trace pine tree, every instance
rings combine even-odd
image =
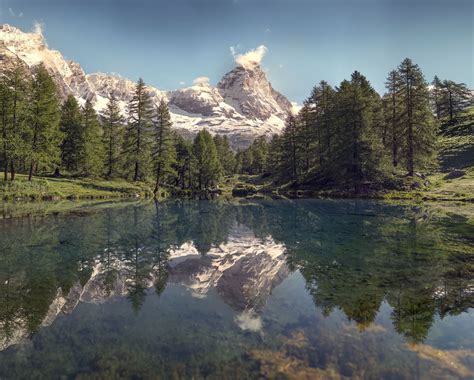
[[[0,112],[1,134],[0,138],[1,146],[1,162],[3,167],[4,175],[4,181],[8,181],[8,163],[10,154],[9,153],[9,133],[10,131],[8,119],[9,113],[10,96],[10,92],[8,87],[6,83],[6,77],[2,75],[0,82]]]
[[[193,147],[193,152],[196,163],[196,170],[197,186],[200,190],[216,184],[220,177],[221,173],[221,168],[215,144],[213,138],[208,131],[204,129],[199,132],[194,140]]]
[[[272,174],[275,176],[282,171],[283,162],[285,162],[286,158],[283,151],[282,146],[282,138],[278,135],[273,135],[269,143],[269,147],[268,149],[270,153],[267,158],[265,172]]]
[[[167,103],[162,99],[156,110],[156,114],[153,123],[153,139],[152,156],[156,177],[154,193],[156,197],[163,180],[168,177],[175,174],[174,166],[176,159],[176,149],[175,149],[173,136],[171,128],[172,124],[170,115]]]
[[[322,140],[321,123],[317,121],[314,113],[309,103],[305,102],[305,104],[301,109],[296,118],[298,126],[297,128],[299,132],[298,135],[299,139],[298,144],[300,146],[301,154],[301,161],[300,165],[303,176],[307,176],[312,168],[317,164],[321,166],[323,161]]]
[[[81,162],[81,169],[84,175],[88,176],[90,175],[99,176],[103,171],[103,166],[105,154],[102,143],[102,133],[97,114],[94,109],[90,100],[87,100],[82,111],[83,130],[84,142],[84,153]]]
[[[62,107],[61,114],[60,129],[64,136],[61,146],[61,158],[63,167],[68,171],[79,171],[85,156],[85,136],[81,111],[77,101],[73,95],[69,95]]]
[[[248,174],[255,174],[253,173],[254,159],[254,153],[253,148],[249,147],[243,151],[242,156],[242,163],[243,173]]]
[[[435,76],[432,82],[432,95],[434,106],[434,111],[436,116],[438,120],[441,118],[441,113],[442,113],[441,109],[443,86],[442,81],[435,74]]]
[[[121,114],[117,99],[112,95],[109,100],[102,119],[102,123],[103,133],[102,140],[105,152],[104,168],[106,177],[110,178],[118,175],[121,157],[121,150],[123,142],[123,130],[124,120]]]
[[[251,147],[253,154],[252,170],[253,174],[262,174],[265,170],[267,166],[267,161],[269,154],[269,149],[267,141],[265,136],[261,136],[256,138],[252,144]]]
[[[468,107],[472,105],[473,99],[471,92],[464,83],[457,83],[453,81],[449,80],[443,80],[441,87],[441,92],[439,101],[440,115],[449,117],[449,121],[452,121],[455,117],[458,114],[464,110]]]
[[[183,189],[192,187],[192,181],[193,147],[192,142],[186,140],[181,136],[175,133],[175,143],[176,155],[175,170],[177,174],[176,179],[176,185]]]
[[[403,127],[404,153],[408,175],[413,176],[416,168],[422,168],[433,162],[433,156],[435,152],[436,133],[437,125],[432,114],[430,107],[430,99],[427,84],[423,76],[421,69],[407,57],[398,68],[398,74],[400,78],[399,90],[400,106],[400,114],[399,119]]]
[[[62,136],[59,127],[59,123],[61,115],[59,104],[59,100],[56,85],[44,66],[40,64],[33,75],[32,92],[30,102],[30,122],[28,158],[30,163],[29,174],[29,180],[31,181],[34,169],[43,165],[48,168],[52,165],[57,165],[60,161],[60,143]]]
[[[151,99],[144,82],[140,77],[137,83],[134,95],[129,104],[129,118],[128,123],[125,129],[124,144],[123,150],[125,155],[125,162],[126,168],[131,172],[131,176],[134,181],[145,179],[149,170],[150,146],[151,121],[153,109]]]
[[[382,138],[382,141],[385,147],[389,148],[391,153],[391,159],[393,167],[397,167],[399,160],[399,152],[401,144],[402,125],[400,123],[400,115],[399,96],[400,78],[397,71],[393,70],[389,74],[385,84],[387,91],[384,97],[384,104],[385,126]]]
[[[12,181],[15,177],[16,165],[23,159],[27,152],[28,126],[28,97],[30,89],[30,74],[23,63],[17,59],[12,66],[8,67],[4,70],[0,79],[0,117],[1,123],[0,144],[0,148],[2,159],[4,166],[4,179],[7,180],[8,167],[10,168]]]
[[[235,156],[230,147],[229,141],[227,137],[228,136],[224,136],[214,135],[214,141],[217,151],[220,163],[223,170],[224,175],[228,176],[234,174],[235,164]]]
[[[351,77],[351,81],[344,80],[337,90],[335,118],[337,131],[337,139],[332,159],[334,163],[332,176],[334,180],[349,180],[355,187],[357,192],[358,182],[378,177],[381,172],[382,156],[383,152],[382,141],[380,137],[380,128],[377,124],[381,119],[379,114],[381,111],[380,98],[364,76],[355,70]]]
[[[299,138],[298,137],[297,120],[293,114],[289,113],[287,117],[285,127],[282,134],[280,146],[282,150],[281,154],[287,158],[286,162],[282,162],[282,167],[280,168],[284,171],[281,174],[285,177],[289,177],[291,180],[296,181],[298,180],[298,164],[299,160],[298,143]]]
[[[331,153],[334,137],[334,125],[331,120],[331,107],[333,106],[335,91],[326,81],[321,81],[318,85],[314,87],[310,96],[305,102],[304,107],[300,113],[303,123],[303,134],[302,138],[308,146],[306,149],[306,155],[317,158],[317,162],[312,162],[309,157],[306,159],[308,168],[318,163],[321,169]],[[304,129],[308,129],[307,133]]]

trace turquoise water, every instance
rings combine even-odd
[[[343,378],[378,379],[472,379],[474,375],[474,225],[464,216],[421,207],[396,206],[370,201],[301,200],[248,202],[239,204],[202,201],[132,204],[123,204],[79,213],[0,220],[0,379],[70,378],[87,379],[119,378],[234,379],[261,378],[288,379],[338,379]]]

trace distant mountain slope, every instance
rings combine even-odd
[[[212,133],[228,136],[234,148],[246,147],[257,137],[262,135],[269,136],[282,131],[287,113],[292,111],[292,105],[285,96],[274,90],[259,64],[245,65],[238,64],[235,68],[225,75],[216,87],[211,86],[204,78],[195,82],[192,87],[170,91],[162,91],[150,86],[149,89],[156,104],[163,97],[169,102],[174,127],[184,135],[193,135],[203,128],[207,128]],[[5,65],[17,57],[31,68],[41,63],[45,65],[59,87],[61,96],[65,98],[71,93],[82,103],[91,98],[97,111],[101,112],[107,104],[108,97],[113,94],[117,97],[124,112],[133,92],[135,83],[131,80],[116,75],[96,73],[86,74],[79,64],[65,59],[60,52],[49,48],[41,32],[26,33],[17,28],[5,24],[0,26],[0,62]]]

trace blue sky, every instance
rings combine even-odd
[[[355,70],[361,71],[379,92],[383,92],[386,75],[405,57],[410,57],[421,66],[427,79],[431,80],[434,74],[474,86],[473,71],[474,52],[473,43],[473,1],[464,0],[202,0],[0,0],[0,22],[14,25],[30,31],[36,21],[44,24],[44,34],[50,47],[60,50],[68,58],[79,62],[86,72],[115,72],[132,79],[143,77],[145,81],[161,89],[172,89],[191,84],[195,77],[208,76],[214,85],[235,64],[230,48],[242,53],[262,45],[268,49],[262,64],[275,88],[292,100],[300,102],[308,95],[313,85],[324,79],[335,86]]]

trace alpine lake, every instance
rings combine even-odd
[[[422,205],[398,205],[366,200],[246,200],[237,202],[187,200],[183,201],[106,203],[70,212],[9,218],[6,211],[0,221],[0,379],[440,379],[474,379],[474,213],[470,204],[451,208]]]

